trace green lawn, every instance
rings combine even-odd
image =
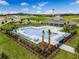
[[[52,17],[41,16],[37,16],[35,17],[25,18],[31,20],[41,21],[50,19]]]
[[[73,39],[72,38],[68,44],[69,45],[75,48],[77,45],[78,43],[79,45],[79,28],[77,28],[77,34]]]
[[[62,50],[61,49],[59,53],[58,51],[58,54],[53,58],[56,59],[76,59],[77,56],[74,54],[72,54],[68,52]]]
[[[10,29],[13,27],[17,26],[20,27],[25,25],[19,24],[7,23],[9,24],[6,24],[2,26],[1,27],[1,28]]]
[[[3,50],[1,51],[6,52],[4,53],[8,55],[10,59],[29,59],[27,58],[32,59],[40,59],[28,50],[22,47],[14,41],[12,40],[8,37],[2,33],[0,31],[0,50]]]
[[[79,15],[71,16],[72,15],[68,16],[63,16],[63,18],[69,21],[70,19],[70,21],[74,21],[79,23]]]

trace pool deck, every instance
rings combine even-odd
[[[30,33],[33,32],[34,28],[35,30],[40,30],[41,29],[41,34],[43,29],[45,30],[46,32],[48,32],[49,28],[54,35],[56,33],[56,35],[51,36],[51,44],[54,45],[58,44],[60,40],[62,40],[64,37],[69,35],[69,33],[68,34],[66,32],[61,32],[62,29],[64,29],[62,27],[54,27],[54,26],[41,26],[41,27],[34,27],[34,26],[30,26],[31,27],[30,30],[28,30],[28,32],[27,32],[27,30],[29,27],[22,27],[22,28],[19,28],[17,29],[17,32],[21,36],[25,38],[27,38],[27,35],[29,37],[28,39],[36,44],[40,43],[42,41],[42,38],[41,35],[35,35],[34,33],[36,33],[36,31],[30,35],[28,34],[29,31]],[[44,41],[48,43],[48,35],[47,35],[47,38],[44,39]],[[38,34],[39,32],[37,32]],[[31,38],[30,40],[29,38]],[[37,40],[38,38],[39,40]],[[36,39],[36,42],[35,39]],[[24,28],[26,28],[24,29]],[[31,30],[32,29],[32,31]],[[23,30],[24,30],[24,31]],[[31,32],[30,32],[31,31]],[[67,35],[66,35],[67,34]]]

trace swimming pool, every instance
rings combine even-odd
[[[27,27],[23,27],[16,29],[16,34],[17,34],[25,38],[26,38],[31,41],[37,44],[41,42],[42,40],[42,31],[44,30],[45,31],[44,40],[44,41],[48,43],[48,31],[50,28],[51,32],[51,44],[53,44],[54,45],[59,43],[59,41],[60,41],[65,37],[71,34],[69,33],[59,31],[63,29],[63,28],[56,27],[46,26],[35,27],[33,26],[25,26]]]

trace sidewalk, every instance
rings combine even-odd
[[[59,47],[61,49],[67,51],[71,53],[75,53],[75,49],[73,47],[63,44],[63,45]]]

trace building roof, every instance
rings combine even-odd
[[[63,19],[63,18],[59,16],[56,16],[52,19],[55,20],[59,20]]]
[[[54,18],[46,21],[44,22],[49,23],[55,23],[53,22],[60,23],[65,23],[66,22],[63,18],[59,16],[55,16]]]
[[[67,22],[65,19],[59,16],[55,16],[54,18],[43,22],[46,23],[59,23],[63,24]],[[77,22],[69,21],[70,26],[71,25],[75,25],[76,23]]]
[[[52,22],[50,23],[54,22],[58,22],[65,23],[66,21],[62,19],[60,20],[56,20],[52,19],[47,21],[48,22]]]

